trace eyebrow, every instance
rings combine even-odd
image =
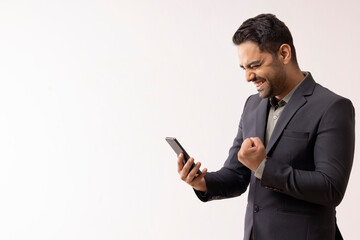
[[[262,61],[258,60],[253,60],[255,61],[251,61],[249,64],[248,63],[246,67],[248,68],[252,67],[250,66],[254,64],[258,64]],[[243,69],[245,69],[243,65],[241,65],[239,66]]]

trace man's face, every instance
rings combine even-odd
[[[260,97],[263,98],[267,98],[277,96],[281,99],[286,85],[286,74],[284,66],[280,60],[278,55],[273,55],[265,51],[261,52],[257,44],[253,42],[248,41],[243,43],[238,46],[238,55],[241,68],[245,70],[245,77],[248,82],[253,82],[255,85]]]

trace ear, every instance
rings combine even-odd
[[[283,64],[287,64],[290,63],[292,57],[291,54],[291,47],[287,44],[282,44],[279,49],[278,52],[278,56],[280,60]]]

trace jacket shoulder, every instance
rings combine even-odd
[[[344,102],[350,105],[352,105],[352,103],[349,99],[337,94],[325,87],[317,83],[316,83],[313,94],[312,95],[307,97],[309,99],[308,100],[317,102],[319,104],[323,105],[324,109],[328,108],[326,107],[329,106],[330,106],[338,102]]]

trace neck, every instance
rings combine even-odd
[[[286,81],[287,83],[284,89],[280,95],[276,96],[275,96],[278,101],[282,100],[282,99],[304,79],[304,76],[300,69],[297,67],[298,68],[293,68],[288,71],[287,70],[286,77],[287,78]]]

